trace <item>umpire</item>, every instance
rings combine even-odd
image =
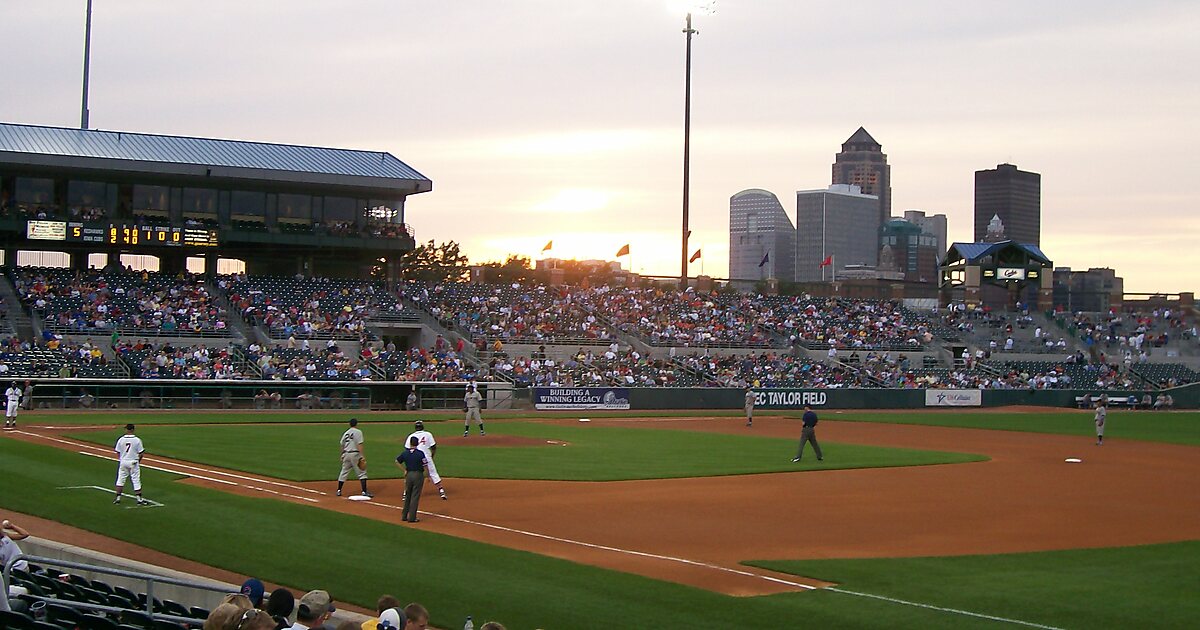
[[[402,520],[406,522],[419,522],[418,515],[418,506],[423,486],[426,458],[423,452],[417,448],[420,440],[415,436],[409,438],[408,448],[396,458],[397,465],[405,469],[405,495],[402,513]]]
[[[818,416],[812,411],[811,406],[805,405],[805,412],[802,417],[803,427],[797,455],[791,462],[800,462],[806,443],[810,441],[819,461],[823,460],[822,452],[815,434],[815,427],[818,422]]]

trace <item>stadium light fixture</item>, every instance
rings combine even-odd
[[[703,3],[698,3],[694,1],[672,2],[687,10],[684,33],[686,38],[685,69],[685,92],[683,168],[682,222],[681,239],[681,265],[680,290],[687,287],[689,258],[688,253],[689,245],[688,241],[689,233],[690,153],[690,125],[692,37],[699,32],[692,25],[693,14],[712,15],[715,11],[715,0]]]

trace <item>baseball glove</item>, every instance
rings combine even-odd
[[[358,468],[363,469],[367,468],[366,467],[366,462],[364,457],[360,457],[357,462]]]

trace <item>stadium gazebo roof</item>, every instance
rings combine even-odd
[[[971,243],[957,242],[951,245],[943,261],[942,265],[952,265],[959,262],[963,262],[967,264],[979,264],[989,257],[1007,259],[1018,257],[1026,257],[1028,261],[1034,261],[1048,266],[1053,264],[1037,245],[1007,240],[996,242],[981,242]]]
[[[406,195],[432,191],[432,181],[388,152],[381,152],[243,141],[0,123],[0,163],[36,167],[151,173],[169,176],[208,177],[328,186],[367,188]]]

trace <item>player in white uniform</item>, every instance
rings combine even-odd
[[[118,504],[122,498],[123,489],[127,479],[132,480],[134,491],[137,497],[137,505],[145,505],[149,503],[142,496],[142,486],[140,476],[140,463],[144,453],[144,448],[141,440],[134,433],[135,426],[132,423],[125,425],[126,434],[118,439],[114,448],[119,457],[119,467],[115,486],[116,494],[113,503]]]
[[[357,426],[358,420],[352,417],[349,421],[349,427],[343,434],[340,441],[341,454],[340,458],[342,467],[338,479],[337,496],[342,496],[343,485],[352,471],[356,474],[361,486],[361,496],[369,498],[374,496],[367,490],[367,477],[363,433]]]
[[[1105,421],[1107,411],[1105,401],[1101,400],[1097,404],[1094,417],[1097,437],[1096,445],[1102,445],[1103,443]]]
[[[432,434],[424,429],[423,421],[417,420],[414,425],[415,430],[405,439],[404,443],[409,444],[413,438],[418,439],[417,448],[426,455],[426,467],[430,479],[437,487],[441,498],[444,500],[449,499],[442,485],[440,476],[434,463],[434,454],[436,450],[436,440]]]
[[[15,428],[17,417],[22,395],[22,391],[17,382],[13,381],[5,393],[7,401],[5,424],[4,428],[8,429]]]
[[[486,435],[480,413],[482,397],[478,391],[475,383],[468,384],[466,393],[464,397],[465,418],[464,431],[464,437],[468,437],[471,420],[474,419],[478,424],[481,436]]]

